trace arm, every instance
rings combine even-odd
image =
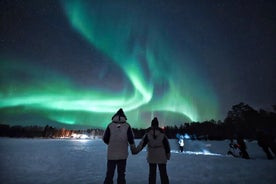
[[[170,152],[170,147],[168,139],[165,135],[163,140],[163,142],[162,140],[165,149],[166,155],[168,160],[170,160],[170,155],[171,157]]]
[[[143,148],[147,145],[148,141],[148,138],[146,133],[141,140],[138,146],[136,147],[138,148],[133,149],[132,155],[133,154],[138,154],[142,149],[143,151]]]
[[[130,149],[132,154],[135,154],[136,152],[136,148],[134,140],[134,136],[133,132],[131,128],[131,126],[129,126],[127,132],[127,136],[128,142],[130,145]]]
[[[129,126],[127,132],[128,143],[131,145],[134,144],[134,136],[132,131],[131,126]]]
[[[110,130],[109,126],[108,126],[105,131],[103,137],[103,141],[106,143],[104,144],[109,144],[110,134]]]

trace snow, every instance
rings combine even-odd
[[[107,146],[99,139],[94,140],[68,139],[20,139],[0,138],[0,180],[2,184],[25,184],[34,183],[38,184],[59,183],[75,183],[98,184],[103,183],[106,170],[106,150]],[[179,154],[178,149],[177,140],[170,140],[172,150],[171,154],[171,158],[168,162],[167,167],[170,183],[173,184],[190,183],[188,184],[207,183],[213,184],[220,183],[228,184],[235,183],[249,183],[268,184],[273,183],[276,179],[276,159],[272,160],[267,160],[266,156],[256,142],[246,142],[249,154],[252,159],[248,160],[232,157],[227,155],[229,141],[197,141],[185,140],[184,152]],[[147,183],[148,175],[148,165],[146,161],[146,151],[145,149],[137,155],[129,155],[127,162],[126,177],[127,183],[134,184]],[[160,183],[159,176],[157,174],[157,183]],[[116,181],[116,174],[113,180]],[[140,141],[136,139],[136,144]]]

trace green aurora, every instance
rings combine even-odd
[[[154,116],[158,116],[162,125],[178,125],[188,121],[200,121],[218,118],[218,103],[214,92],[208,79],[194,63],[185,50],[180,51],[174,43],[173,38],[166,31],[162,15],[152,13],[151,9],[145,7],[137,3],[109,3],[102,1],[66,1],[61,2],[68,21],[74,31],[86,40],[88,44],[106,57],[107,65],[115,68],[119,74],[108,80],[105,84],[101,83],[88,87],[81,87],[66,74],[39,64],[38,60],[36,65],[24,61],[24,67],[20,59],[15,60],[7,57],[1,58],[0,108],[2,116],[2,123],[9,123],[9,118],[13,117],[14,124],[30,123],[35,124],[38,119],[32,118],[30,114],[40,117],[47,123],[52,121],[65,125],[81,125],[104,128],[110,121],[111,117],[119,108],[123,108],[128,118],[128,122],[134,127],[141,128],[147,127]],[[101,76],[105,68],[99,68],[96,76]],[[21,76],[21,80],[15,79],[14,75]]]

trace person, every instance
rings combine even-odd
[[[151,127],[147,129],[146,133],[145,134],[142,138],[136,149],[135,151],[134,149],[134,154],[138,154],[147,144],[147,159],[149,166],[149,174],[148,183],[151,184],[155,184],[156,182],[156,174],[157,164],[158,166],[160,175],[161,183],[164,184],[169,184],[169,179],[167,173],[166,164],[168,159],[169,161],[170,157],[170,145],[168,139],[161,128],[159,128],[159,123],[157,117],[156,117],[152,120],[151,125]]]
[[[249,155],[247,151],[247,147],[242,137],[240,136],[238,136],[237,141],[237,146],[240,151],[240,156],[245,159],[249,159]]]
[[[181,135],[179,137],[178,145],[179,143],[180,152],[183,152],[184,148],[184,137],[185,136]]]
[[[265,131],[258,131],[257,133],[257,137],[258,145],[262,148],[266,155],[269,160],[273,159],[272,152],[271,154],[270,149],[274,154],[276,157],[276,147],[275,138],[272,136],[267,135],[263,132]]]
[[[229,149],[227,153],[229,155],[231,155],[235,157],[239,157],[239,156],[237,152],[238,145],[234,143],[233,139],[230,139],[229,148]]]
[[[128,144],[130,145],[131,149],[131,150],[135,149],[134,138],[134,134],[133,134],[131,126],[126,122],[127,118],[122,108],[121,108],[113,115],[112,120],[112,122],[108,125],[104,133],[103,138],[104,144],[105,142],[108,146],[107,155],[107,169],[106,176],[104,182],[104,184],[112,184],[113,182],[114,173],[117,166],[117,175],[118,173],[117,182],[119,184],[124,184],[126,183],[125,176],[126,166],[126,162],[128,155]]]

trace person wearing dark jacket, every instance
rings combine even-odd
[[[149,176],[148,180],[149,184],[155,184],[156,182],[156,171],[158,165],[160,175],[161,183],[164,184],[169,184],[169,179],[167,174],[166,165],[168,159],[169,161],[170,157],[170,147],[168,139],[161,128],[159,128],[159,123],[157,118],[156,117],[152,120],[151,125],[151,127],[147,129],[147,131],[141,140],[135,151],[132,153],[136,154],[139,153],[147,144],[147,160],[149,164]]]
[[[108,145],[107,158],[107,169],[106,176],[104,182],[104,184],[112,184],[113,182],[114,173],[117,166],[117,174],[118,172],[117,183],[120,184],[125,184],[126,182],[125,178],[126,162],[128,155],[128,145],[130,145],[132,151],[134,148],[135,150],[134,137],[131,126],[126,122],[127,118],[124,113],[123,109],[119,109],[113,116],[112,118],[112,122],[108,125],[104,133],[103,137],[103,141]]]
[[[270,149],[274,154],[276,157],[276,145],[274,136],[272,136],[267,134],[266,135],[264,131],[258,131],[257,133],[257,137],[258,145],[262,148],[266,155],[269,160],[273,159],[272,152],[271,154]]]
[[[240,136],[238,136],[237,141],[237,146],[240,151],[240,156],[245,159],[249,159],[250,158],[248,153],[247,151],[247,147],[242,137]]]

